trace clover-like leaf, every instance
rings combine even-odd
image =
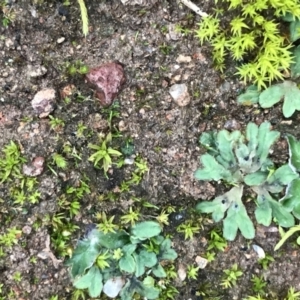
[[[278,168],[272,175],[268,177],[266,184],[266,189],[272,193],[278,193],[282,191],[285,185],[287,185],[295,179],[299,177],[288,164],[287,164]]]
[[[237,187],[234,187],[223,195],[216,198],[212,201],[206,201],[198,203],[196,207],[196,210],[203,213],[212,213],[213,221],[218,222],[224,218],[225,213],[232,203],[237,201],[242,198],[243,186],[241,185]]]
[[[175,250],[171,248],[171,240],[169,239],[165,239],[160,245],[159,252],[157,256],[158,260],[174,260],[177,258],[177,254]]]
[[[242,94],[237,97],[237,101],[238,103],[246,106],[250,106],[259,102],[259,96],[261,92],[258,89],[256,85],[251,85],[246,89],[245,93]]]
[[[92,298],[98,297],[101,293],[103,287],[102,278],[102,274],[101,274],[99,269],[95,266],[94,266],[89,269],[89,270],[84,276],[80,277],[74,281],[74,286],[78,289],[88,289],[90,297],[94,297]]]
[[[104,247],[108,249],[117,249],[122,247],[129,242],[129,235],[124,231],[120,231],[122,230],[111,233],[113,232],[104,233],[100,231],[99,232],[98,234],[99,238],[99,244]]]
[[[272,216],[276,218],[276,220],[280,226],[285,227],[289,227],[293,226],[295,222],[294,218],[290,212],[282,205],[282,203],[277,201],[272,198],[267,190],[263,186],[262,186],[252,188],[258,194],[257,203],[257,208],[255,212],[255,216],[259,224],[262,224],[266,226],[270,225],[272,218]]]
[[[205,154],[201,156],[201,160],[203,167],[202,169],[199,169],[195,172],[194,177],[199,180],[207,180],[205,181],[213,180],[217,181],[221,179],[225,179],[229,181],[231,181],[232,177],[231,172],[227,170],[219,163],[216,160],[212,155],[208,154]]]
[[[292,181],[288,186],[286,191],[286,195],[281,200],[282,205],[289,211],[292,211],[293,215],[298,219],[300,219],[300,180],[299,178],[297,179]]]
[[[291,65],[291,77],[294,78],[298,78],[300,75],[300,46],[298,46],[294,49],[293,53],[294,57],[294,61]]]
[[[290,157],[289,159],[289,163],[291,167],[298,171],[300,171],[300,142],[296,140],[296,138],[295,137],[291,135],[287,135],[287,139],[289,146],[289,153]]]
[[[167,275],[163,267],[159,264],[157,264],[153,269],[152,267],[152,272],[155,276],[159,278],[163,278],[167,276]]]
[[[134,273],[136,268],[136,263],[132,255],[128,254],[125,254],[119,261],[119,266],[120,270],[129,273]]]
[[[219,160],[217,157],[217,161],[222,164],[225,168],[232,168],[232,166],[236,165],[236,159],[233,150],[235,144],[236,144],[239,139],[241,135],[240,131],[235,131],[231,133],[226,130],[221,130],[217,135],[217,142],[218,148],[220,155]]]
[[[290,38],[291,42],[294,42],[300,38],[300,20],[298,19],[293,20],[290,24]]]
[[[83,275],[87,269],[91,267],[94,263],[100,251],[100,241],[101,235],[97,229],[93,229],[88,235],[87,237],[79,241],[77,246],[73,253],[72,257],[66,262],[66,265],[71,266],[71,274],[73,278]]]
[[[271,107],[282,99],[284,98],[284,102],[282,110],[283,110],[283,115],[287,118],[291,116],[296,110],[300,110],[300,91],[295,83],[291,81],[285,81],[282,83],[273,85],[268,88],[261,93],[259,97],[259,103],[263,108],[267,108]]]
[[[254,226],[252,222],[247,213],[246,209],[241,200],[238,200],[233,203],[232,203],[227,212],[227,215],[223,222],[223,235],[225,239],[232,241],[235,239],[238,229],[240,230],[243,236],[247,239],[253,239],[255,236],[255,231]]]
[[[145,272],[145,267],[151,268],[157,264],[157,258],[155,253],[153,252],[149,252],[145,250],[142,250],[138,253],[140,254],[134,253],[133,256],[136,262],[136,265],[135,276],[138,277],[144,274]]]
[[[263,184],[266,181],[268,174],[269,173],[258,171],[257,172],[249,174],[244,177],[244,182],[249,186],[255,186]]]
[[[137,223],[131,227],[131,234],[132,236],[141,240],[149,239],[150,238],[159,235],[161,231],[161,227],[158,222],[152,221],[143,221],[145,222]]]
[[[272,131],[270,130],[271,124],[268,122],[264,122],[259,126],[258,131],[258,135],[257,140],[258,138],[258,144],[255,157],[256,157],[256,161],[258,166],[261,167],[266,160],[269,154],[270,148],[276,140],[280,137],[280,133],[277,131]]]

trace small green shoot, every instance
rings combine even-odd
[[[190,280],[191,279],[197,280],[198,272],[200,267],[198,266],[199,267],[195,267],[192,265],[188,265],[187,268],[187,276]]]
[[[234,264],[231,268],[223,271],[224,273],[221,285],[226,289],[236,285],[238,278],[243,275],[243,273],[240,269],[239,271],[237,264]]]
[[[184,236],[185,240],[188,239],[193,239],[194,235],[195,234],[200,232],[200,227],[196,225],[193,225],[193,222],[189,220],[188,220],[181,224],[177,227],[176,231],[180,233],[184,233]]]
[[[93,162],[95,167],[99,166],[99,163],[101,168],[103,168],[105,175],[110,167],[111,167],[112,163],[112,158],[115,157],[122,156],[122,153],[112,148],[107,146],[108,143],[111,142],[112,137],[110,132],[104,140],[100,141],[100,145],[89,144],[88,147],[91,149],[97,151],[89,157],[89,161]]]
[[[267,270],[270,264],[271,263],[275,261],[275,259],[270,255],[268,254],[267,253],[263,259],[259,259],[258,262],[262,267],[265,270]]]

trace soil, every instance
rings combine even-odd
[[[274,128],[284,134],[288,132],[299,138],[299,113],[287,120],[283,118],[280,105],[266,111],[257,106],[243,107],[237,105],[236,97],[245,87],[234,74],[234,63],[229,64],[224,75],[214,69],[209,45],[200,46],[199,41],[191,34],[185,35],[177,33],[174,28],[178,24],[185,28],[195,29],[201,18],[177,1],[139,1],[139,6],[129,2],[124,4],[119,0],[96,1],[86,0],[89,18],[89,33],[86,38],[82,34],[79,8],[76,1],[69,6],[62,6],[61,2],[36,0],[12,0],[9,7],[17,17],[8,26],[0,28],[0,55],[2,63],[0,67],[0,145],[2,149],[11,141],[15,142],[28,162],[37,157],[43,157],[46,161],[42,174],[37,176],[37,189],[41,195],[38,203],[15,204],[10,192],[16,182],[0,183],[0,234],[14,227],[21,230],[17,242],[10,247],[3,247],[4,254],[0,258],[1,299],[49,299],[55,295],[60,299],[72,299],[73,287],[63,261],[90,224],[97,223],[96,214],[104,212],[118,221],[130,206],[140,210],[145,220],[172,206],[176,209],[170,216],[170,226],[165,226],[165,232],[172,235],[173,246],[178,253],[176,268],[186,270],[188,265],[195,265],[196,256],[206,256],[210,230],[222,227],[207,221],[202,223],[194,211],[195,206],[201,199],[211,199],[226,187],[217,183],[199,182],[192,177],[199,164],[199,157],[205,150],[198,145],[199,136],[203,131],[225,128],[229,130],[244,129],[249,121],[259,124],[268,119]],[[179,292],[175,299],[243,299],[250,295],[254,296],[251,279],[253,275],[262,276],[267,283],[265,298],[270,299],[284,299],[290,286],[300,291],[300,275],[299,250],[291,243],[286,243],[278,253],[273,250],[280,237],[273,223],[271,229],[258,226],[256,238],[249,242],[239,234],[234,242],[229,242],[224,251],[217,251],[215,260],[199,271],[197,279],[176,280],[174,284]],[[111,167],[107,177],[88,160],[92,152],[88,144],[99,144],[99,135],[106,135],[112,129],[120,133],[121,137],[113,138],[112,148],[119,149],[129,141],[134,145],[134,153],[131,158],[139,157],[147,162],[149,170],[139,185],[133,185],[129,192],[119,193],[122,182],[129,177],[135,166],[127,165],[122,168]],[[69,75],[67,66],[78,61],[92,68],[108,62],[118,61],[124,66],[127,82],[115,101],[120,108],[103,109],[82,74]],[[39,118],[31,104],[34,95],[45,87],[56,90],[56,105],[51,117],[63,120],[64,125],[53,128],[50,117]],[[69,214],[69,202],[63,206],[60,202],[67,188],[81,186],[81,181],[88,183],[90,192],[80,198],[81,209],[77,215]],[[175,83],[187,84],[190,101],[186,107],[174,102],[169,92],[170,87]],[[235,262],[243,272],[236,285],[224,290],[221,285],[223,271],[232,267]],[[184,234],[175,230],[182,221],[191,220],[202,229],[190,239],[184,240]],[[275,259],[266,270],[258,263],[259,257],[250,244],[257,244]],[[286,143],[282,137],[272,155],[275,162],[287,161]],[[52,158],[54,153],[64,154],[68,164],[65,169],[56,168]],[[64,245],[56,245],[62,226],[71,234]],[[203,11],[210,12],[213,1],[195,1]],[[136,197],[157,206],[159,210],[143,207]],[[81,158],[62,152],[66,145],[70,146]],[[79,124],[86,126],[83,136],[77,133]],[[119,112],[109,124],[109,115],[112,111]],[[118,197],[113,202],[106,199],[113,193]],[[60,222],[56,220],[62,212],[67,217]],[[16,272],[21,272],[21,280],[16,279]],[[34,77],[32,71],[41,73]],[[69,228],[72,223],[77,228]]]

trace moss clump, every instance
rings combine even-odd
[[[235,61],[242,61],[246,58],[248,62],[237,68],[237,73],[245,82],[249,81],[257,85],[259,89],[274,80],[283,79],[282,72],[287,70],[293,61],[293,57],[290,50],[292,46],[289,40],[282,32],[278,22],[288,14],[295,20],[300,19],[300,1],[290,0],[251,0],[247,1],[239,0],[219,0],[214,14],[204,18],[195,34],[203,45],[204,41],[209,41],[213,48],[213,59],[218,69],[224,70],[225,57],[229,54]],[[228,10],[233,18],[228,22],[223,20],[223,16]]]

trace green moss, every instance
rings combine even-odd
[[[207,40],[213,48],[213,59],[218,69],[222,71],[225,67],[225,59],[228,54],[236,61],[240,62],[247,61],[237,68],[237,74],[246,82],[251,82],[257,85],[259,89],[266,86],[274,80],[283,79],[282,72],[287,70],[293,61],[293,57],[290,51],[292,46],[289,41],[280,30],[279,21],[288,14],[292,16],[291,20],[295,20],[300,17],[300,2],[292,0],[281,1],[275,0],[249,0],[246,4],[241,0],[222,0],[217,2],[217,7],[214,14],[204,18],[196,31],[196,35],[202,44]],[[223,21],[225,19],[222,10],[230,13],[231,18],[229,22]]]

